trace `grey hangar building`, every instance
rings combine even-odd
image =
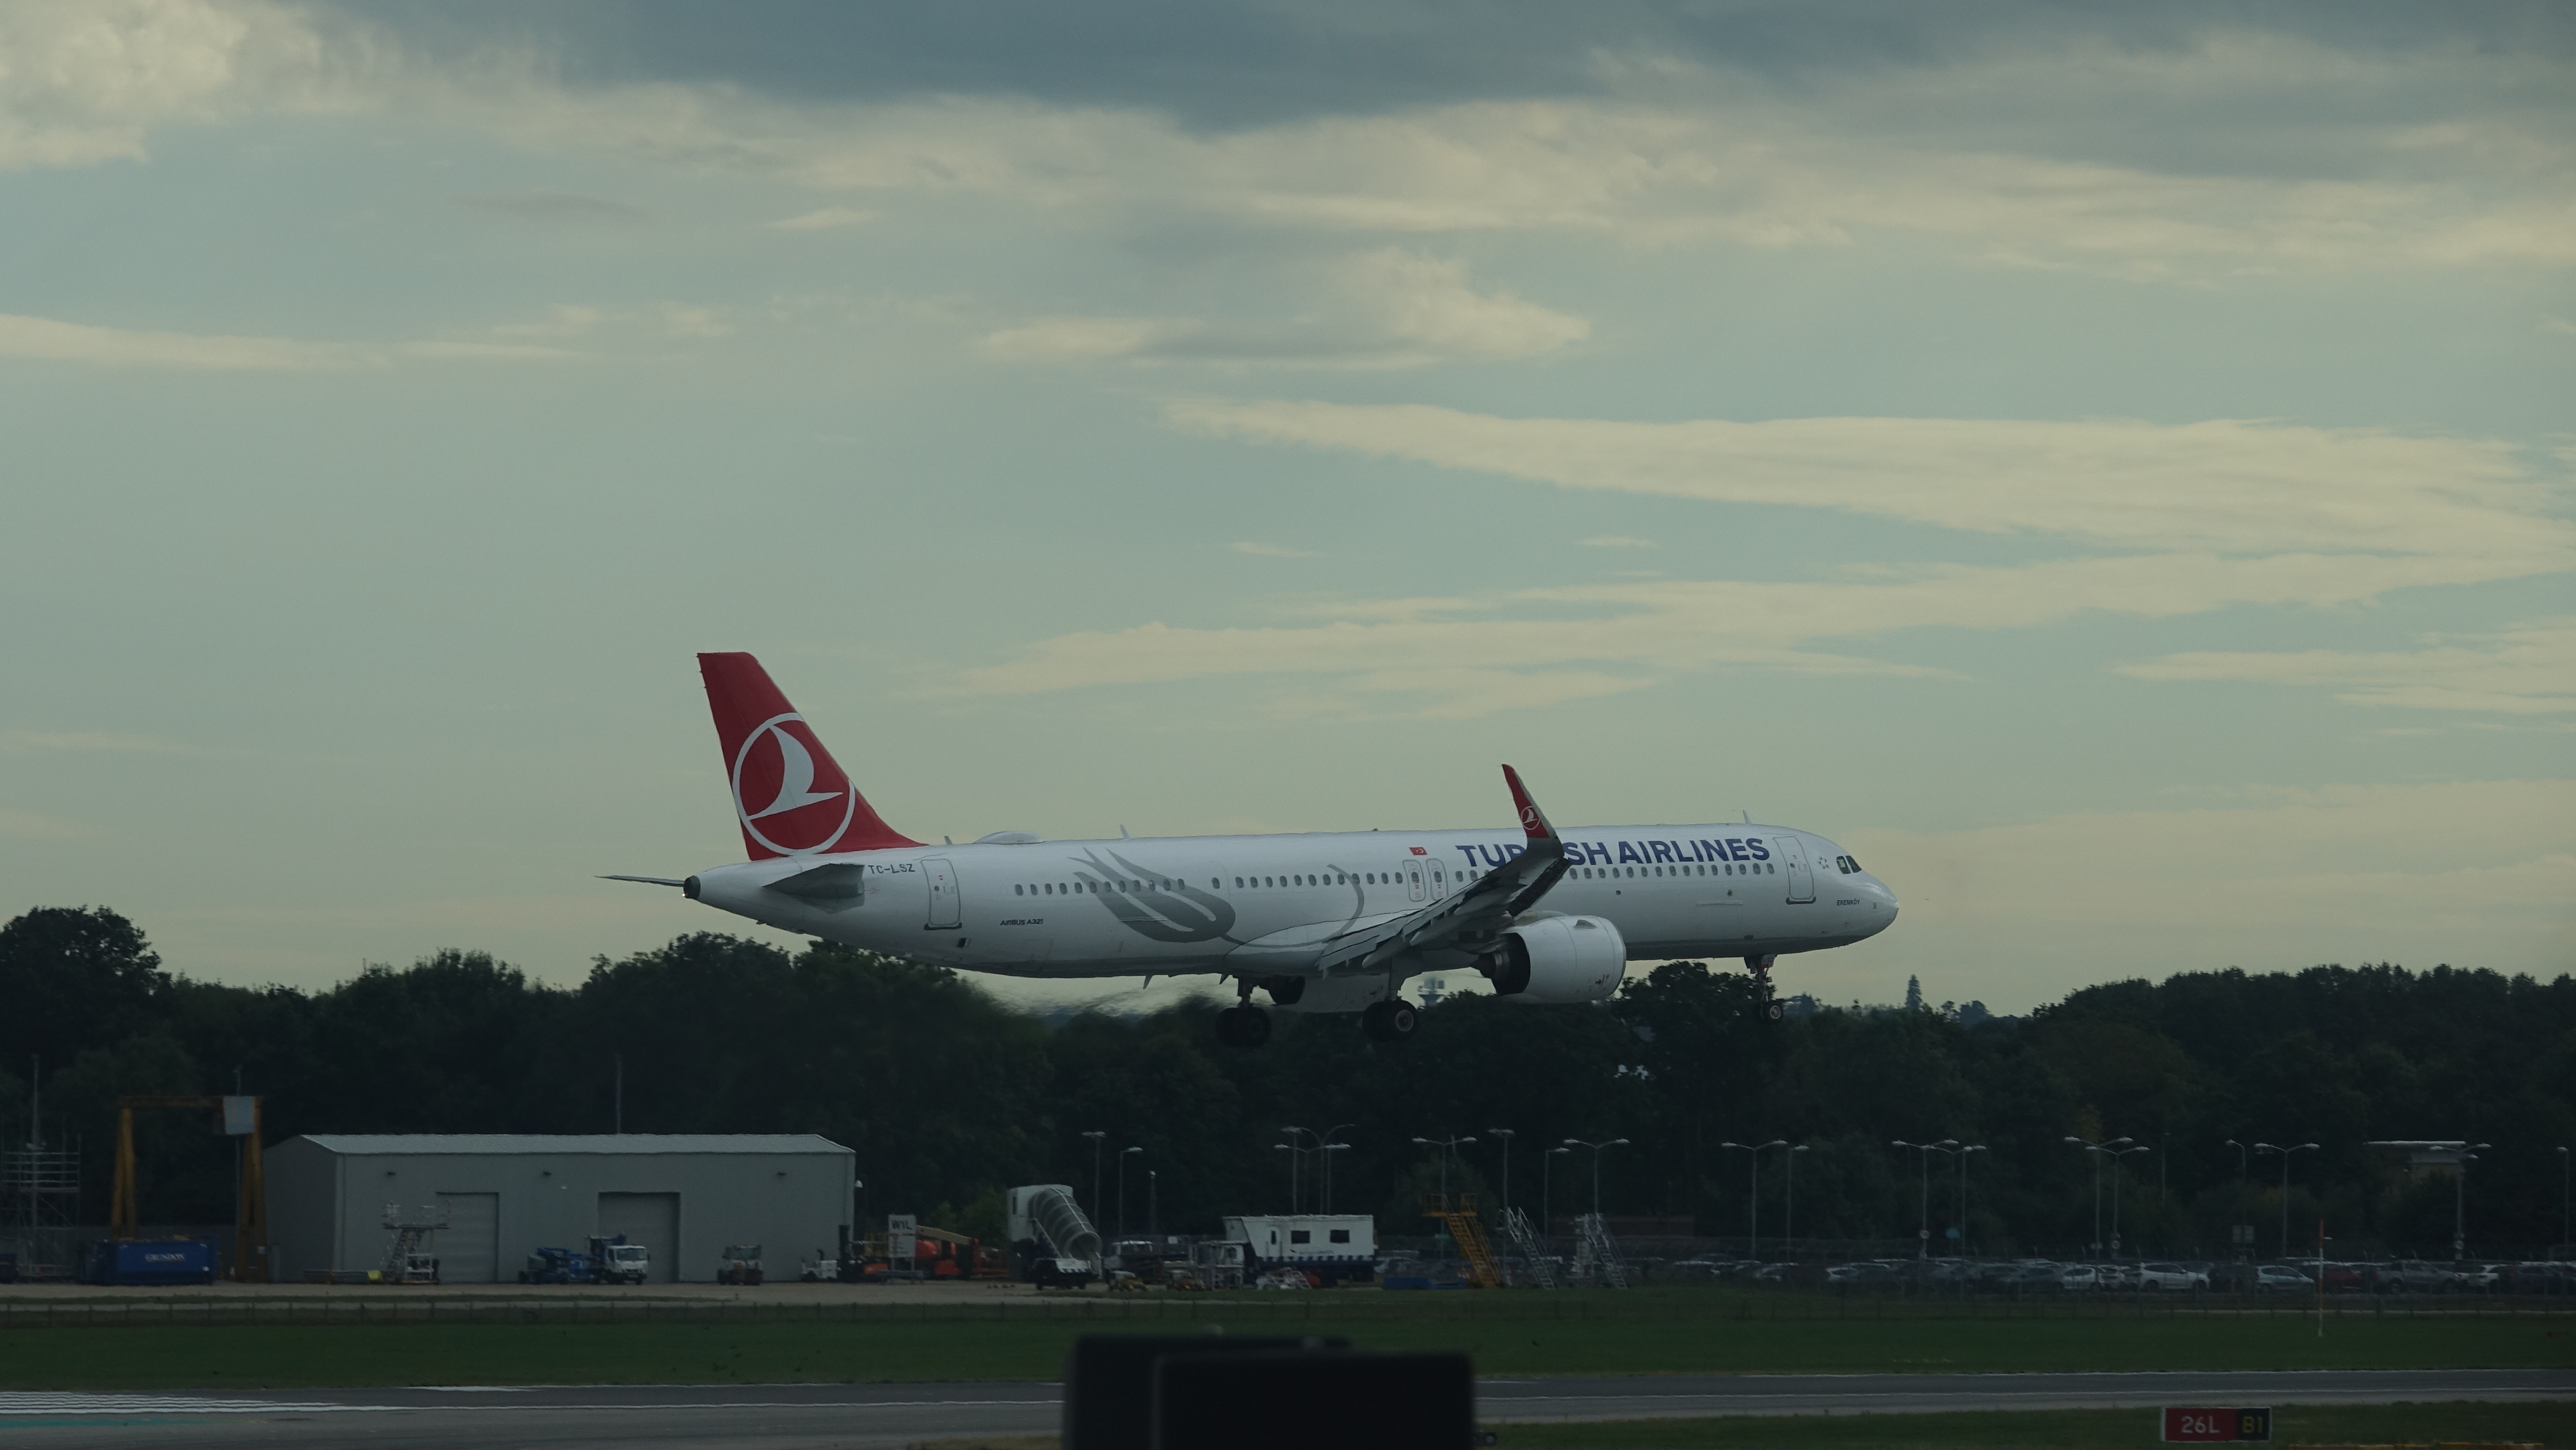
[[[316,1135],[291,1138],[266,1150],[265,1169],[274,1277],[286,1283],[325,1271],[362,1273],[383,1263],[391,1235],[384,1222],[390,1205],[407,1215],[443,1209],[446,1222],[432,1243],[445,1284],[514,1282],[531,1252],[542,1245],[582,1250],[592,1235],[622,1235],[649,1248],[655,1282],[714,1281],[722,1248],[737,1243],[763,1244],[771,1263],[788,1269],[815,1250],[832,1256],[854,1223],[855,1151],[817,1135]]]

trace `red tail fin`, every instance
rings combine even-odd
[[[698,656],[748,854],[753,860],[920,845],[887,828],[751,653],[703,653]]]

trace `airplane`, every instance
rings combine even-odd
[[[1254,991],[1285,1012],[1359,1015],[1367,1037],[1397,1043],[1415,1034],[1419,1009],[1399,995],[1406,980],[1429,971],[1477,971],[1498,995],[1527,1004],[1579,1004],[1609,997],[1631,961],[1739,955],[1755,977],[1765,1016],[1781,1018],[1768,973],[1781,956],[1851,944],[1886,930],[1899,912],[1895,894],[1845,850],[1815,832],[1751,823],[1555,828],[1511,765],[1502,766],[1517,818],[1513,828],[1142,838],[1048,841],[1026,831],[999,831],[967,844],[929,845],[898,834],[881,819],[752,654],[698,655],[748,859],[678,878],[617,875],[603,878],[678,888],[691,900],[780,929],[931,965],[1026,978],[1064,979],[1209,974],[1234,984],[1238,1003],[1217,1016],[1220,1043],[1257,1048],[1272,1029]]]

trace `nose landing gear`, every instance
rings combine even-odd
[[[1746,957],[1742,959],[1755,980],[1759,1010],[1765,1019],[1776,1022],[1785,1017],[1785,1008],[1776,1001],[1774,989],[1769,973],[1776,960],[1775,953]]]

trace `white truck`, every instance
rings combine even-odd
[[[1101,1236],[1078,1206],[1070,1185],[1053,1184],[1012,1187],[1006,1193],[1007,1221],[1013,1267],[1020,1277],[1042,1289],[1054,1284],[1080,1289],[1097,1276],[1105,1276]]]
[[[1279,1216],[1230,1216],[1225,1219],[1225,1239],[1245,1244],[1245,1273],[1248,1280],[1280,1267],[1303,1271],[1326,1285],[1375,1279],[1377,1256],[1373,1217],[1365,1215],[1287,1215]]]

